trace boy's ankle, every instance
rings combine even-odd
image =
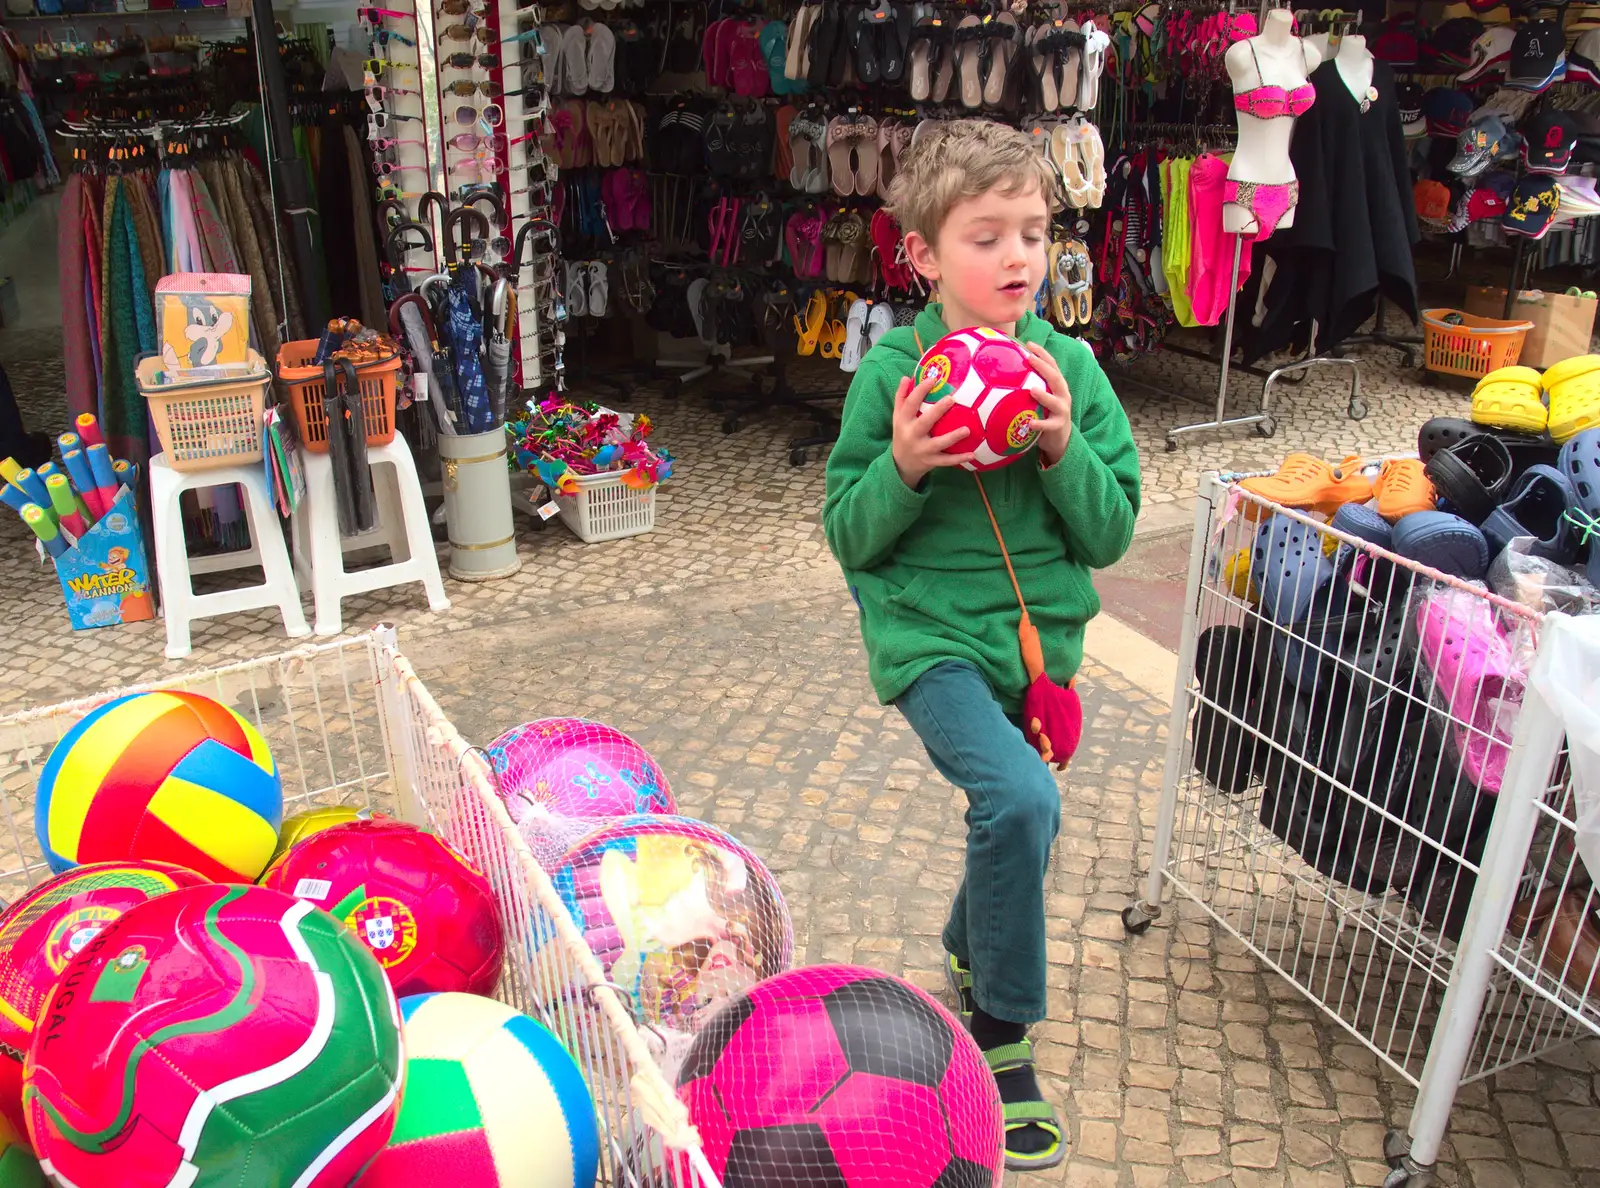
[[[971,1023],[971,1034],[980,1049],[986,1051],[1009,1044],[1020,1043],[1027,1036],[1027,1025],[997,1018],[984,1011],[979,1007],[974,1007]]]

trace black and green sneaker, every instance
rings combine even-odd
[[[973,981],[970,968],[953,955],[947,953],[946,975],[951,991],[959,1006],[958,1014],[963,1026],[970,1031],[975,1004],[973,993]]]

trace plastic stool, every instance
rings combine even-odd
[[[294,559],[303,584],[310,584],[315,600],[315,633],[330,636],[342,630],[341,598],[382,588],[422,581],[432,611],[444,611],[451,605],[444,592],[430,526],[413,458],[403,437],[397,435],[391,443],[367,447],[380,521],[376,531],[346,538],[339,532],[332,462],[327,453],[301,452],[308,491],[292,516]],[[393,557],[389,563],[353,571],[345,570],[344,554],[386,545]]]
[[[280,608],[288,637],[301,637],[310,634],[276,510],[260,462],[218,466],[196,471],[176,471],[161,453],[150,459],[149,470],[154,538],[167,636],[166,657],[177,660],[191,653],[191,621],[242,611],[274,606]],[[234,484],[240,486],[252,544],[249,548],[225,554],[191,558],[187,552],[180,506],[182,491]],[[263,584],[204,594],[194,594],[191,575],[226,571],[257,565],[264,571]]]

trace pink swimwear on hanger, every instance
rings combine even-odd
[[[1263,84],[1247,91],[1235,92],[1234,105],[1237,111],[1262,119],[1300,116],[1310,109],[1315,99],[1315,87],[1308,81],[1290,90],[1278,86],[1265,84],[1252,39],[1247,39],[1246,44],[1250,51],[1257,75]]]
[[[1255,237],[1248,234],[1237,236],[1224,232],[1222,218],[1223,197],[1227,187],[1227,162],[1215,155],[1207,154],[1194,161],[1189,178],[1191,261],[1188,286],[1195,323],[1201,325],[1217,325],[1226,314],[1233,297],[1230,287],[1236,238],[1243,240],[1238,279],[1240,289],[1251,273],[1251,247]]]

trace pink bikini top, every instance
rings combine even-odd
[[[1237,110],[1261,119],[1271,119],[1287,116],[1298,117],[1311,108],[1315,99],[1315,88],[1308,81],[1290,90],[1277,86],[1263,84],[1249,90],[1234,93],[1234,105]],[[1246,39],[1259,79],[1263,77],[1252,39]]]

